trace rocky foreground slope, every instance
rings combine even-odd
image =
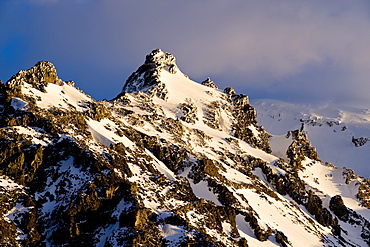
[[[247,95],[237,94],[232,88],[220,89],[208,78],[200,84],[191,80],[179,70],[172,55],[159,50],[155,50],[147,56],[144,64],[128,78],[121,93],[112,101],[96,101],[69,82],[60,80],[53,65],[48,62],[40,62],[30,69],[16,74],[0,87],[0,246],[7,246],[366,246],[370,245],[369,181],[356,175],[352,170],[337,167],[321,161],[305,133],[293,129],[281,138],[279,148],[285,147],[286,152],[277,154],[269,144],[270,135],[258,124],[255,110],[249,103]]]

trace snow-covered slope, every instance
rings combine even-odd
[[[339,167],[347,167],[355,170],[356,173],[365,177],[370,177],[370,148],[370,117],[369,109],[365,109],[343,106],[339,107],[328,104],[322,105],[297,105],[275,100],[257,100],[252,103],[257,111],[259,121],[269,133],[277,136],[284,135],[289,131],[297,129],[301,129],[308,134],[310,140],[316,148],[321,159],[334,164]]]
[[[29,70],[21,71],[6,83],[0,85],[1,124],[0,139],[0,190],[2,194],[0,212],[0,243],[22,246],[42,245],[47,246],[215,246],[366,246],[370,243],[369,181],[344,168],[336,168],[329,164],[322,162],[304,132],[293,131],[296,126],[291,126],[288,136],[271,136],[258,123],[255,110],[249,103],[247,95],[237,95],[232,88],[220,89],[208,78],[201,83],[194,82],[179,70],[172,55],[157,49],[148,55],[143,65],[128,78],[121,93],[112,101],[95,101],[78,89],[70,82],[64,82],[58,78],[54,66],[42,61]]]

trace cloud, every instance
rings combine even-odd
[[[175,55],[182,70],[191,77],[200,80],[210,75],[221,86],[232,86],[242,93],[254,92],[256,97],[268,96],[288,100],[319,100],[323,99],[344,100],[367,99],[368,81],[370,77],[370,32],[369,1],[328,0],[298,1],[289,0],[279,1],[268,0],[252,1],[235,0],[231,1],[212,0],[198,1],[172,1],[168,0],[150,1],[139,0],[134,1],[108,0],[106,1],[40,1],[36,4],[8,5],[8,12],[0,20],[0,30],[7,30],[5,35],[1,35],[0,44],[8,44],[9,49],[18,49],[14,40],[18,37],[27,37],[26,51],[21,55],[17,54],[19,63],[38,59],[53,60],[61,73],[76,81],[81,88],[99,98],[103,98],[102,93],[107,93],[109,97],[114,96],[121,87],[126,77],[142,63],[147,53],[156,48],[161,48]],[[14,20],[5,27],[5,17]],[[103,84],[106,86],[103,91],[98,88]],[[3,61],[0,71],[6,68]]]

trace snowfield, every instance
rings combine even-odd
[[[252,101],[252,105],[256,108],[258,116],[259,123],[265,127],[266,131],[274,135],[270,145],[274,145],[277,136],[285,135],[290,131],[301,128],[303,119],[304,126],[303,130],[308,134],[309,138],[313,145],[317,150],[320,158],[339,167],[345,167],[353,169],[358,174],[367,178],[370,177],[370,164],[369,166],[370,154],[369,150],[370,142],[366,143],[362,146],[356,147],[352,141],[352,137],[359,138],[361,137],[370,138],[370,110],[361,108],[334,106],[329,104],[319,105],[297,105],[275,100],[263,99],[265,100],[256,100]]]

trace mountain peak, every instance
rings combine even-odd
[[[24,83],[28,83],[32,85],[41,91],[45,91],[42,89],[49,83],[57,84],[59,85],[62,81],[58,78],[57,73],[55,67],[51,62],[45,61],[40,61],[31,68],[27,70],[22,70],[10,78],[7,82],[9,85],[18,86]]]
[[[167,71],[172,74],[179,72],[178,68],[176,64],[176,58],[170,53],[164,52],[160,49],[154,49],[151,53],[147,55],[144,64],[139,67],[137,71],[132,73],[130,77],[127,80],[122,90],[130,93],[140,91],[147,91],[151,87],[159,83],[159,74],[163,69]]]
[[[176,69],[177,67],[175,63],[176,62],[176,58],[170,53],[166,52],[164,52],[160,49],[156,49],[146,56],[145,65],[153,66],[156,68],[165,68],[172,73],[176,73]]]

